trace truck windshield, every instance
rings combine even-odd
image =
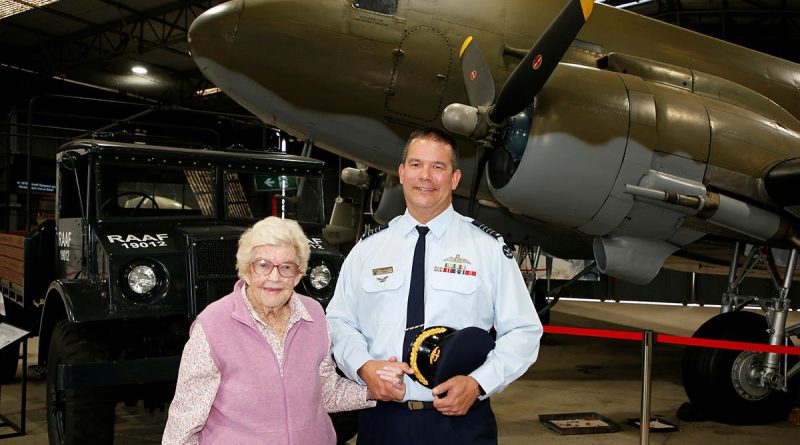
[[[270,215],[297,220],[302,223],[321,224],[323,216],[321,178],[230,169],[222,170],[221,190],[218,190],[216,178],[217,170],[213,168],[180,168],[172,166],[136,166],[129,164],[103,163],[99,170],[99,217],[150,218],[154,217],[191,218],[217,218],[217,204],[222,199],[224,214],[219,217],[226,220],[258,220]]]

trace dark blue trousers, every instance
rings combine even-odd
[[[477,403],[463,416],[445,416],[435,409],[409,410],[407,404],[392,402],[378,402],[376,408],[361,410],[359,420],[358,445],[497,445],[497,427],[495,418],[488,399]]]

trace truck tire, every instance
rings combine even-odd
[[[13,382],[15,377],[18,366],[19,358],[20,342],[18,341],[8,345],[0,350],[0,384],[5,384]]]
[[[59,365],[63,364],[67,365],[103,361],[107,358],[106,350],[101,339],[84,326],[63,320],[57,323],[54,328],[48,353],[46,395],[48,432],[50,444],[77,445],[101,445],[113,443],[114,429],[114,402],[111,388],[103,387],[95,387],[61,390],[57,390]]]

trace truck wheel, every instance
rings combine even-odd
[[[5,384],[13,382],[16,375],[19,359],[20,342],[18,341],[8,345],[0,350],[0,384]]]
[[[690,400],[696,409],[708,419],[723,423],[745,425],[765,424],[785,419],[798,389],[798,378],[789,380],[788,392],[763,387],[753,378],[755,370],[759,368],[764,354],[733,350],[696,347],[687,347],[683,357],[683,385]],[[766,344],[768,340],[767,323],[764,316],[750,312],[739,311],[720,314],[708,320],[696,332],[692,337]],[[790,367],[797,361],[790,356]]]
[[[97,387],[57,390],[59,365],[65,365],[96,362],[106,360],[106,353],[101,340],[92,334],[90,330],[83,326],[63,320],[55,324],[48,353],[46,393],[47,416],[49,440],[51,444],[75,445],[80,444],[100,445],[113,443],[114,427],[114,404],[111,388]]]

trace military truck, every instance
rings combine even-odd
[[[92,140],[76,140],[63,145],[57,153],[56,215],[24,237],[24,285],[5,287],[6,321],[39,335],[38,362],[46,371],[46,404],[50,443],[68,444],[113,443],[114,407],[119,402],[135,404],[143,399],[145,407],[158,407],[172,399],[181,353],[193,319],[210,303],[229,293],[236,281],[235,254],[240,234],[256,221],[269,215],[298,220],[311,240],[311,256],[307,272],[296,290],[326,304],[332,295],[343,256],[323,240],[323,162],[289,154],[179,148]],[[1,368],[16,367],[16,355],[5,354]]]

